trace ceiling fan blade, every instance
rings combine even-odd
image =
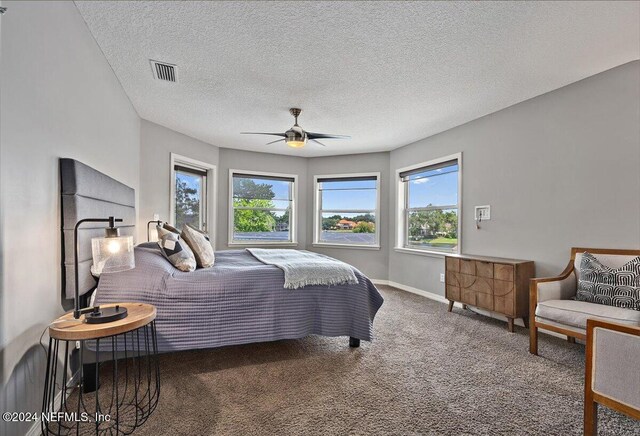
[[[284,139],[279,139],[274,141],[273,141],[266,144],[264,145],[268,145],[280,142],[284,142],[286,140]]]
[[[315,139],[309,139],[309,141],[316,143],[324,147],[326,147],[326,145]]]
[[[318,133],[310,132],[306,132],[309,139],[316,139],[320,138],[331,139],[349,139],[352,137],[345,135],[337,135]]]
[[[269,135],[285,137],[287,136],[283,133],[275,133],[257,132],[242,132],[239,134],[250,134],[265,135]]]

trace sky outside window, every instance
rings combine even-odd
[[[425,207],[431,204],[435,206],[442,205],[456,205],[458,202],[458,165],[454,165],[448,167],[424,172],[410,176],[409,179],[409,207],[414,208]]]
[[[375,210],[377,201],[376,184],[376,180],[362,180],[364,181],[321,182],[322,204],[322,210]]]

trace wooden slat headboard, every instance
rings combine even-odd
[[[65,158],[60,158],[60,174],[62,222],[62,287],[63,299],[73,299],[75,284],[73,235],[75,226],[78,221],[85,218],[106,218],[110,216],[123,219],[119,226],[121,234],[135,236],[135,190],[128,186],[76,160]],[[81,296],[95,288],[96,282],[89,271],[92,264],[91,238],[104,236],[105,223],[85,223],[78,229],[79,259],[79,290]]]

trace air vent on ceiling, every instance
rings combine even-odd
[[[170,64],[153,60],[150,61],[154,76],[156,79],[171,82],[177,82],[177,66]]]

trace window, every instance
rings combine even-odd
[[[399,204],[400,204],[398,241],[400,248],[453,253],[459,252],[459,231],[460,219],[459,215],[460,171],[460,165],[461,155],[455,155],[399,171]]]
[[[314,244],[379,247],[379,228],[378,224],[379,210],[379,173],[324,176],[315,176],[315,233]]]
[[[230,188],[232,209],[230,207],[230,236],[229,240],[231,244],[271,244],[284,243],[295,244],[295,193],[297,176],[278,174],[255,173],[251,172],[230,170]]]
[[[171,184],[170,193],[170,208],[168,221],[180,230],[186,223],[205,232],[211,232],[215,227],[215,172],[216,166],[173,153],[170,153]]]
[[[173,221],[176,228],[182,229],[185,224],[188,224],[203,231],[207,231],[207,171],[190,165],[180,163],[176,163],[173,168],[174,170],[174,184],[175,188]]]

